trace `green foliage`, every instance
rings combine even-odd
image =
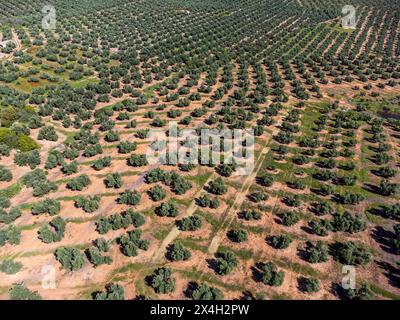
[[[1,165],[0,166],[0,181],[4,181],[9,182],[12,180],[13,176],[10,170],[5,167]]]
[[[8,275],[12,275],[15,274],[21,270],[22,266],[23,265],[19,262],[6,259],[8,260],[3,260],[0,264],[0,272],[2,272]]]
[[[372,254],[371,250],[364,245],[360,243],[352,241],[343,243],[339,244],[338,243],[338,247],[335,253],[336,258],[342,263],[348,265],[367,265],[372,259]]]
[[[32,170],[36,168],[41,162],[40,157],[38,150],[32,150],[34,151],[20,152],[16,153],[14,157],[14,162],[19,166],[29,166]]]
[[[63,268],[68,270],[71,271],[76,271],[81,269],[85,263],[84,256],[80,251],[81,250],[71,247],[62,247],[57,249],[56,248],[55,255],[56,259],[60,262]]]
[[[23,214],[19,208],[12,208],[9,212],[3,211],[5,210],[0,209],[0,223],[2,223],[9,224],[13,222]]]
[[[48,156],[47,160],[45,164],[45,169],[52,169],[63,164],[64,162],[64,157],[60,152],[56,151],[52,151],[52,152],[48,154]]]
[[[66,224],[66,222],[63,218],[59,217],[55,217],[52,221],[41,226],[38,232],[39,237],[44,243],[48,243],[57,242],[61,241],[64,236]]]
[[[248,235],[246,231],[242,229],[238,229],[238,230],[233,229],[229,231],[228,232],[228,238],[232,241],[238,243],[247,242],[248,238]]]
[[[137,146],[138,145],[134,142],[124,141],[118,145],[118,152],[122,154],[126,154],[136,150]]]
[[[328,246],[321,241],[318,241],[314,244],[313,242],[309,241],[306,244],[305,252],[305,256],[308,262],[313,263],[319,263],[328,261]]]
[[[76,199],[75,202],[75,206],[78,208],[82,208],[85,212],[90,213],[92,213],[99,209],[101,197],[97,195],[96,196],[90,197],[84,197],[82,196]]]
[[[88,175],[84,174],[81,175],[70,180],[67,184],[67,188],[71,189],[73,191],[81,191],[85,188],[91,183],[89,178]]]
[[[11,300],[40,300],[42,299],[40,295],[35,291],[32,291],[27,288],[24,283],[18,283],[12,285],[8,292]]]
[[[333,228],[331,222],[327,220],[321,219],[317,219],[319,220],[313,220],[309,222],[309,227],[311,232],[319,236],[327,236],[330,230],[331,231]]]
[[[151,275],[151,280],[150,284],[156,293],[163,294],[171,293],[175,291],[176,285],[176,281],[174,277],[173,278],[171,269],[164,267],[155,270],[152,276]]]
[[[280,215],[281,221],[283,225],[288,226],[292,226],[296,224],[300,221],[300,216],[297,212],[291,211],[287,211],[281,214]]]
[[[108,283],[105,287],[105,291],[103,292],[95,292],[93,296],[94,296],[94,300],[125,300],[124,292],[124,288],[121,285],[112,283]]]
[[[108,156],[106,157],[100,158],[93,163],[93,168],[97,171],[99,171],[106,167],[110,167],[111,166],[111,162],[112,158]]]
[[[97,247],[95,246],[91,246],[85,252],[88,259],[94,266],[95,267],[105,264],[111,264],[113,261],[111,257],[110,256],[106,256],[101,254],[101,250]]]
[[[202,220],[200,216],[198,215],[192,215],[194,216],[184,217],[179,224],[180,229],[184,231],[195,231],[200,229],[202,225]]]
[[[137,230],[129,231],[120,237],[119,237],[118,241],[120,245],[121,251],[125,256],[131,257],[136,256],[138,253],[138,249],[145,250],[147,250],[149,246],[149,242],[150,241],[141,239],[142,231],[139,229],[135,229]]]
[[[4,227],[0,229],[0,247],[3,246],[8,243],[11,244],[16,245],[20,243],[21,236],[21,232],[18,228],[13,225],[9,225],[11,226]]]
[[[256,267],[257,278],[262,282],[267,285],[278,287],[282,285],[284,278],[284,272],[282,271],[278,271],[277,267],[276,266],[273,262],[268,262],[266,263],[258,263]]]
[[[57,141],[58,140],[58,136],[54,127],[50,126],[47,126],[43,127],[39,130],[38,139],[39,140]]]
[[[118,173],[109,173],[104,181],[107,188],[114,188],[116,189],[121,188],[123,183],[121,175]]]
[[[228,190],[227,186],[225,184],[222,179],[220,177],[210,182],[209,185],[209,191],[214,194],[217,195],[224,195]]]
[[[345,292],[345,297],[350,300],[371,300],[374,298],[374,294],[372,290],[368,284],[364,283],[357,289],[347,289]]]
[[[207,284],[196,284],[195,288],[192,292],[190,297],[194,300],[223,300],[224,298],[223,294],[221,290],[217,288],[208,286]]]
[[[67,175],[71,175],[78,172],[78,163],[77,161],[73,161],[69,163],[64,162],[61,169],[62,172]]]
[[[273,236],[270,238],[270,242],[272,246],[276,249],[284,249],[288,248],[292,240],[291,236],[284,234],[281,235]]]
[[[206,208],[216,209],[219,207],[220,203],[217,197],[215,197],[212,199],[208,196],[210,195],[204,194],[206,195],[203,195],[197,199],[196,198],[196,203],[200,206]]]
[[[141,195],[140,193],[136,191],[126,190],[121,195],[119,199],[119,202],[122,204],[131,205],[135,205],[139,204],[141,199]]]
[[[138,167],[142,167],[147,165],[148,163],[146,156],[147,155],[139,155],[133,154],[128,158],[127,162],[129,166]]]
[[[315,293],[319,291],[320,291],[320,284],[318,279],[314,278],[301,278],[301,286],[303,291],[307,293]]]
[[[156,208],[155,213],[160,216],[163,217],[174,217],[178,216],[179,212],[178,208],[176,204],[170,201],[169,202],[165,202],[160,205],[160,206]]]
[[[191,253],[188,249],[184,248],[183,244],[179,241],[176,241],[175,243],[170,246],[167,256],[172,261],[185,261],[191,258]]]
[[[158,185],[157,185],[149,189],[148,193],[150,197],[153,201],[159,201],[163,200],[166,196],[167,195],[165,190],[161,187]]]
[[[97,230],[100,234],[104,234],[112,230],[117,230],[122,228],[127,229],[131,225],[138,227],[142,226],[145,222],[145,218],[140,213],[136,212],[129,208],[121,214],[115,214],[111,216],[107,217],[101,217],[97,224]]]
[[[216,272],[221,275],[226,275],[232,272],[234,268],[238,266],[239,262],[236,256],[232,251],[228,250],[223,250],[225,251],[220,251],[216,253],[216,261],[215,259],[216,267]]]
[[[335,214],[332,222],[332,226],[334,231],[339,231],[351,233],[351,234],[363,231],[367,228],[366,222],[362,219],[360,215],[357,214],[354,219],[353,216],[348,212],[346,212],[342,214]]]

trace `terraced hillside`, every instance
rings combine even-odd
[[[374,1],[355,0],[356,29],[341,27],[341,8],[348,3],[343,0],[247,0],[241,1],[181,0],[54,0],[51,4],[56,9],[56,29],[42,29],[43,7],[47,0],[0,2],[0,31],[3,42],[0,64],[0,293],[1,299],[136,299],[400,299],[400,208],[399,204],[400,90],[400,65],[399,0]],[[151,129],[168,130],[170,122],[176,122],[179,130],[194,128],[199,136],[202,129],[254,129],[254,145],[243,143],[244,151],[254,146],[254,170],[246,176],[237,176],[237,164],[151,164],[146,157],[151,142],[145,137]],[[347,277],[346,270],[355,271],[356,289],[343,288],[342,281]]]

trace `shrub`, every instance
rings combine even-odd
[[[21,135],[19,135],[17,141],[17,148],[22,152],[29,152],[40,148],[40,145],[34,140],[30,137],[23,134]]]
[[[154,183],[163,181],[164,179],[165,172],[162,169],[156,168],[147,173],[145,177],[145,181],[148,183]]]
[[[125,300],[124,292],[124,288],[121,285],[112,283],[108,283],[105,287],[105,291],[103,292],[98,292],[94,293],[94,300]]]
[[[137,146],[138,145],[134,142],[124,141],[118,145],[118,152],[122,154],[126,154],[136,150]]]
[[[109,173],[104,181],[107,188],[113,188],[117,189],[122,187],[123,182],[122,181],[121,175],[118,173]]]
[[[1,165],[0,166],[0,181],[4,181],[8,182],[12,180],[13,176],[10,170],[5,167]]]
[[[283,225],[288,226],[292,226],[296,224],[300,221],[300,215],[296,212],[292,211],[288,211],[281,214],[280,213],[281,222]]]
[[[328,248],[326,244],[325,244],[321,241],[317,241],[315,244],[310,241],[306,242],[305,256],[308,262],[313,263],[319,263],[328,261]]]
[[[99,171],[106,167],[110,167],[111,166],[111,162],[112,158],[108,156],[106,157],[104,157],[97,160],[93,163],[93,168],[97,171]]]
[[[91,183],[89,177],[85,174],[83,174],[79,176],[70,180],[67,184],[67,188],[68,188],[74,191],[81,191]]]
[[[61,241],[61,240],[64,236],[65,229],[66,225],[66,221],[60,217],[55,217],[52,221],[41,226],[38,232],[39,236],[39,240],[40,239],[45,243],[49,243]]]
[[[248,235],[246,231],[242,229],[236,230],[233,229],[228,232],[228,238],[232,241],[237,243],[246,242],[248,239]]]
[[[53,182],[52,182],[45,180],[39,180],[34,186],[33,192],[33,196],[38,197],[42,196],[51,192],[57,190],[57,185]]]
[[[327,201],[323,200],[320,200],[317,202],[312,203],[311,209],[310,210],[319,216],[322,216],[333,213],[333,209],[331,205]]]
[[[52,141],[56,141],[58,140],[58,136],[54,127],[50,126],[45,126],[40,129],[38,136],[38,140],[45,140]]]
[[[159,201],[163,200],[166,196],[167,195],[164,189],[161,187],[157,185],[153,187],[148,191],[148,193],[150,197],[153,201]]]
[[[261,219],[261,215],[259,211],[253,209],[251,210],[247,210],[243,212],[243,217],[244,219],[249,221],[252,220],[259,220]]]
[[[36,168],[40,163],[40,155],[37,149],[32,151],[24,152],[19,152],[15,154],[14,158],[14,162],[19,166],[29,166],[32,170]]]
[[[2,210],[0,210],[0,223],[2,223],[9,224],[13,222],[22,215],[22,213],[20,209],[16,208],[12,208],[8,213],[6,211]]]
[[[145,218],[139,213],[135,212],[129,208],[124,213],[120,214],[115,214],[109,217],[102,217],[97,223],[97,230],[100,234],[104,234],[111,230],[117,230],[123,228],[127,228],[131,225],[138,227],[142,226],[145,222]]]
[[[105,256],[101,254],[101,250],[98,247],[94,246],[90,246],[86,251],[86,255],[89,261],[96,267],[100,265],[107,264],[111,264],[113,260],[112,259],[110,256]]]
[[[371,250],[362,244],[357,242],[349,241],[349,242],[338,244],[338,248],[335,253],[336,258],[342,263],[348,265],[365,265],[369,263],[372,259],[372,254]]]
[[[16,245],[20,243],[21,233],[21,232],[18,228],[13,225],[9,225],[11,226],[1,228],[0,231],[0,247],[3,246],[8,243]]]
[[[167,254],[169,259],[172,261],[184,261],[188,260],[191,256],[191,252],[188,249],[184,248],[184,247],[180,241],[176,241],[173,245],[170,246],[168,254]]]
[[[271,187],[274,181],[274,179],[273,175],[269,174],[265,174],[262,176],[257,178],[258,183],[262,185],[263,186],[267,187]]]
[[[148,163],[146,156],[147,155],[137,155],[133,154],[128,158],[127,162],[129,166],[138,167],[146,166]]]
[[[157,207],[155,211],[157,215],[164,217],[174,217],[178,216],[179,212],[178,208],[176,204],[172,202],[164,202],[166,203],[162,203],[159,207]]]
[[[224,297],[222,291],[217,288],[213,287],[210,287],[206,284],[199,285],[197,283],[195,287],[191,294],[191,298],[194,300],[223,300]]]
[[[312,233],[317,235],[320,236],[327,236],[328,234],[333,228],[330,221],[321,219],[317,219],[319,220],[313,220],[310,222],[309,223],[309,227]]]
[[[55,254],[56,259],[60,262],[63,268],[71,271],[75,271],[80,269],[83,267],[84,263],[84,255],[78,249],[71,247],[63,247],[56,249]]]
[[[60,153],[58,151],[54,151],[50,153],[49,152],[47,160],[45,164],[45,169],[52,169],[57,167],[58,166],[63,164],[64,162],[64,156]]]
[[[257,276],[264,284],[277,287],[282,285],[284,278],[284,272],[282,271],[278,271],[276,265],[272,262],[269,262],[265,263],[259,263],[256,268],[257,272]]]
[[[121,252],[125,255],[129,257],[135,256],[137,255],[137,251],[138,249],[147,250],[149,245],[149,241],[141,239],[142,231],[138,229],[136,230],[130,231],[118,238],[118,241],[120,245]]]
[[[0,264],[0,271],[8,275],[10,275],[15,274],[21,270],[22,266],[23,265],[19,262],[7,259],[8,260],[3,260]]]
[[[349,289],[345,290],[345,298],[349,299],[350,300],[372,300],[374,296],[374,294],[369,285],[365,283],[363,283],[360,288],[356,289]]]
[[[32,291],[27,288],[24,283],[19,283],[17,284],[13,284],[11,288],[10,288],[8,292],[11,300],[40,300],[42,299],[40,295],[35,291]]]
[[[196,215],[195,215],[188,217],[184,217],[181,221],[179,225],[181,230],[186,231],[195,231],[201,228],[202,224],[202,220],[200,216]]]
[[[176,172],[171,172],[173,173],[168,172],[163,174],[163,181],[166,185],[170,187],[172,191],[173,192],[178,195],[182,195],[186,193],[188,190],[192,188],[192,187],[191,183],[187,181],[184,177],[182,177]]]
[[[227,187],[221,178],[217,178],[216,180],[210,182],[209,184],[209,188],[210,192],[216,195],[222,195],[226,193],[228,189]]]
[[[77,173],[78,169],[78,165],[77,161],[73,161],[69,163],[66,163],[64,162],[62,167],[61,170],[64,174],[69,175],[73,175],[71,174]]]
[[[378,188],[380,194],[384,196],[392,196],[397,193],[398,185],[394,183],[390,183],[390,181],[385,179],[384,179],[382,180],[381,180],[379,185]]]
[[[222,275],[226,275],[232,272],[235,267],[239,264],[239,262],[236,256],[232,251],[228,250],[223,250],[225,251],[220,251],[216,253],[216,270],[218,274]]]
[[[270,244],[276,249],[284,249],[288,248],[291,242],[292,242],[292,238],[288,235],[286,235],[282,234],[284,235],[272,236],[270,239]]]
[[[175,278],[172,277],[172,274],[171,269],[165,267],[161,267],[163,268],[156,269],[151,277],[151,280],[150,284],[156,293],[167,294],[175,291],[176,283]]]
[[[126,191],[122,193],[119,199],[119,201],[121,204],[132,205],[138,205],[141,199],[141,195],[137,191],[133,191],[127,190]]]
[[[99,209],[101,197],[97,195],[95,196],[86,198],[81,196],[75,202],[75,206],[78,208],[82,208],[85,212],[90,213],[92,213]]]
[[[363,231],[367,228],[366,222],[362,219],[360,215],[357,214],[354,219],[352,216],[349,212],[346,212],[342,214],[335,214],[332,223],[331,223],[334,231],[339,231],[351,233],[351,234]]]
[[[315,293],[319,291],[320,291],[320,284],[318,279],[314,278],[304,278],[304,277],[300,279],[301,285],[303,291],[309,293]]]
[[[263,201],[265,201],[269,198],[267,194],[263,192],[254,192],[249,195],[250,200],[251,200],[256,203]]]

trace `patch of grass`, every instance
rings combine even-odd
[[[370,283],[370,287],[373,292],[383,297],[393,300],[400,300],[400,296],[386,290],[382,288],[377,286],[377,285]]]
[[[242,285],[234,284],[229,284],[213,275],[207,273],[203,273],[199,271],[194,269],[190,270],[175,270],[177,269],[173,270],[179,273],[186,278],[192,280],[200,282],[200,283],[205,282],[221,287],[229,291],[244,291],[244,287]]]
[[[167,226],[162,226],[158,227],[156,231],[153,232],[153,235],[156,239],[161,241],[162,240],[168,235],[172,228],[172,226],[170,225],[165,225]]]
[[[21,180],[18,180],[17,182],[4,189],[0,190],[0,197],[3,197],[9,199],[13,198],[16,195],[22,190],[23,184]]]

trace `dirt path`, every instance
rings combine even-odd
[[[232,223],[234,221],[237,211],[242,205],[248,193],[250,188],[255,180],[258,174],[261,169],[265,159],[270,149],[269,145],[272,139],[273,135],[277,132],[281,122],[281,118],[276,125],[273,131],[268,138],[255,165],[255,169],[251,175],[247,176],[242,185],[242,186],[236,195],[233,203],[226,213],[223,221],[220,228],[210,243],[208,250],[209,254],[214,254],[218,250],[221,240]]]

